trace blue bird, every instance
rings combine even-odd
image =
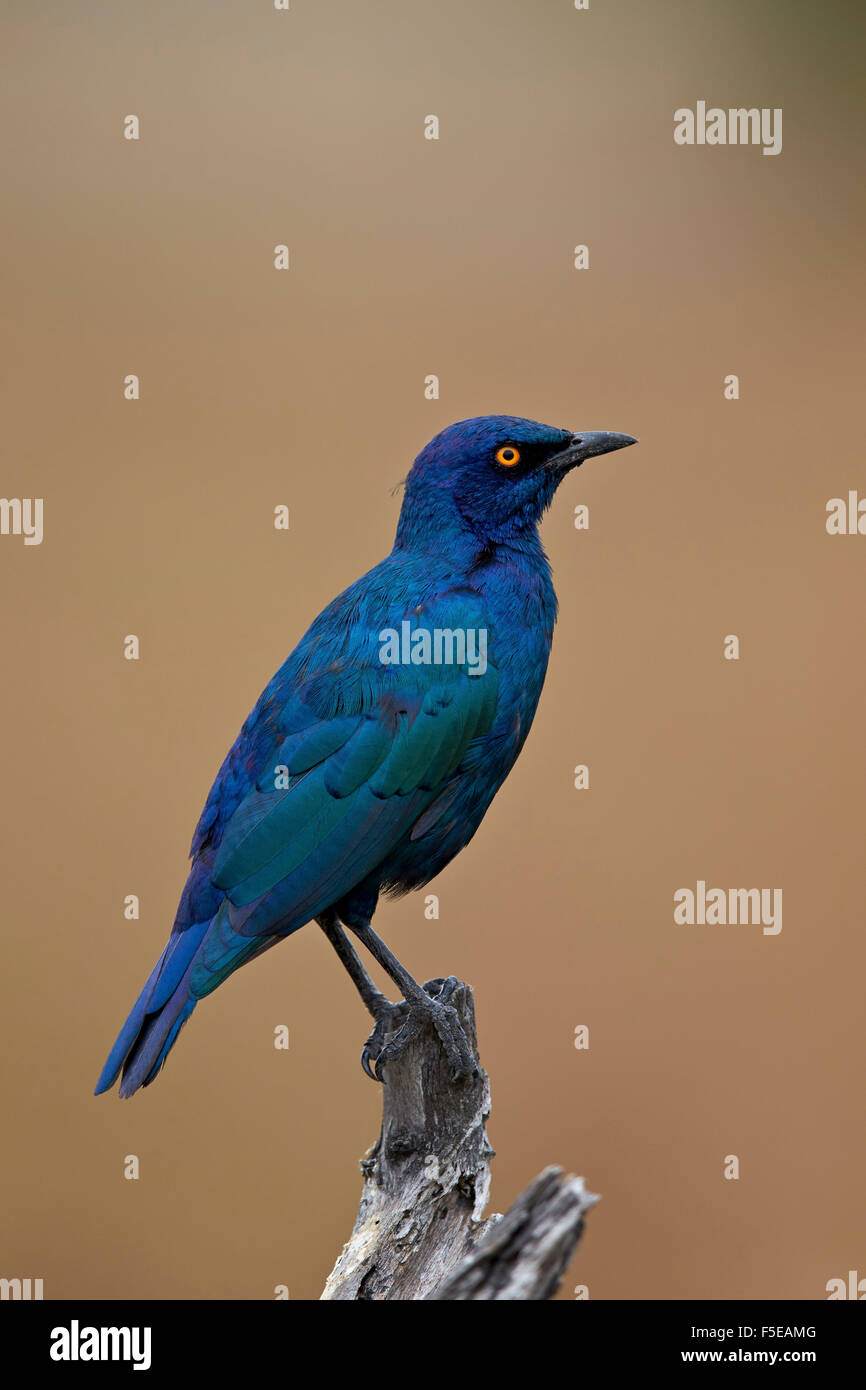
[[[95,1094],[111,1089],[121,1073],[121,1097],[153,1082],[195,1006],[236,970],[313,920],[324,929],[375,1022],[362,1054],[363,1069],[376,1080],[427,1020],[435,1027],[456,1079],[473,1071],[472,1055],[452,1004],[454,977],[418,985],[370,926],[380,893],[398,895],[426,884],[468,843],[523,747],[541,695],[558,607],[538,526],[562,479],[586,459],[636,443],[629,435],[604,432],[573,433],[518,417],[486,415],[444,429],[422,450],[409,473],[392,553],[325,608],[260,696],[216,777],[192,839],[190,870],[170,937],[105,1063]],[[400,988],[402,1002],[391,1003],[372,982],[344,929],[352,933]]]

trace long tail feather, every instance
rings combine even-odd
[[[191,1013],[196,1001],[190,998],[188,987],[189,969],[211,923],[205,922],[195,924],[172,936],[152,971],[114,1045],[100,1075],[94,1093],[98,1095],[112,1088],[123,1068],[121,1095],[125,1096],[154,1079],[183,1024]]]

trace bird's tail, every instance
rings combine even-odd
[[[200,999],[211,992],[237,968],[275,945],[282,936],[244,936],[242,926],[255,910],[259,899],[237,910],[225,899],[212,919],[174,931],[114,1044],[95,1088],[95,1095],[111,1089],[122,1071],[120,1096],[126,1098],[156,1078],[181,1029]]]
[[[120,1095],[126,1097],[155,1080],[182,1027],[191,1014],[198,1000],[190,994],[189,981],[195,956],[210,926],[210,921],[190,925],[184,931],[173,934],[152,971],[110,1053],[95,1088],[96,1095],[111,1089],[122,1071]]]

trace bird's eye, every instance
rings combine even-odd
[[[497,451],[495,456],[498,463],[507,467],[513,466],[519,463],[520,459],[520,451],[513,446],[504,446]]]

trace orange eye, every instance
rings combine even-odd
[[[513,446],[504,446],[498,450],[495,457],[498,463],[505,466],[510,467],[519,463],[520,459],[520,452]]]

